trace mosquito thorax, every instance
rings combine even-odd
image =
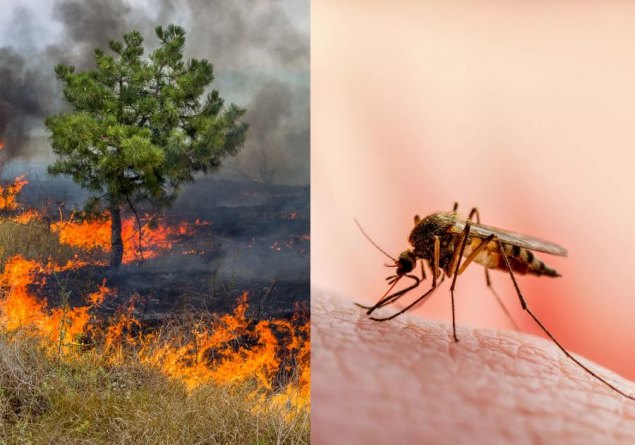
[[[454,225],[457,219],[456,213],[452,212],[437,212],[422,218],[415,217],[415,226],[411,232],[408,240],[413,247],[413,252],[416,258],[422,258],[431,261],[434,256],[434,236],[439,237],[441,244],[441,252],[440,265],[442,269],[446,262],[446,257],[449,251],[448,246],[453,242],[454,236],[449,233],[449,229]]]
[[[399,276],[404,275],[408,273],[413,270],[416,264],[416,258],[414,254],[411,250],[406,250],[400,254],[398,259],[396,262],[397,267],[396,274]]]

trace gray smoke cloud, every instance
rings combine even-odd
[[[6,153],[11,157],[19,153],[30,154],[34,151],[29,149],[30,138],[29,134],[31,129],[41,124],[42,117],[54,111],[54,100],[46,100],[54,95],[53,77],[43,68],[42,59],[37,57],[38,52],[31,49],[32,41],[37,30],[31,15],[28,11],[22,8],[16,8],[12,13],[9,27],[15,40],[22,43],[22,48],[15,48],[11,46],[0,47],[0,139],[4,140]]]
[[[266,1],[249,0],[243,1],[210,0],[189,0],[185,1],[165,0],[160,16],[162,21],[167,22],[186,4],[191,16],[191,36],[196,52],[209,54],[218,65],[231,70],[252,66],[282,68],[308,68],[309,62],[308,16],[308,2],[270,0]],[[296,9],[297,5],[306,5],[306,9]],[[301,29],[305,26],[302,21],[306,21],[306,29]]]
[[[93,68],[94,47],[106,48],[110,39],[121,39],[122,34],[133,29],[139,29],[146,38],[146,48],[157,44],[153,29],[156,25],[179,24],[188,32],[186,45],[187,57],[206,58],[215,65],[216,79],[213,85],[225,99],[247,109],[245,120],[251,125],[245,147],[237,157],[227,161],[231,169],[261,180],[264,172],[272,172],[273,183],[308,184],[309,175],[309,0],[234,1],[208,0],[164,0],[153,2],[118,0],[95,1],[55,0],[52,4],[44,2],[50,10],[47,23],[34,23],[33,15],[26,7],[18,6],[12,10],[11,31],[0,45],[0,136],[6,143],[11,157],[27,159],[47,159],[49,148],[43,141],[45,134],[42,121],[45,116],[67,109],[62,100],[61,85],[55,78],[53,67],[58,63],[73,64],[79,69]],[[58,32],[46,34],[50,40],[31,45],[23,43],[37,40],[42,26],[57,27]]]
[[[122,34],[129,30],[127,18],[132,11],[131,7],[123,0],[94,1],[88,2],[81,0],[57,0],[53,3],[52,18],[63,25],[64,35],[62,41],[54,44],[54,50],[72,55],[73,64],[79,69],[87,69],[93,67],[92,63],[95,48],[107,48],[109,40],[121,38]]]
[[[46,86],[42,81],[42,76],[35,67],[31,67],[21,55],[10,48],[0,48],[0,136],[5,142],[8,151],[15,147],[22,147],[26,145],[28,130],[38,123],[32,122],[50,110],[40,98],[48,93]]]
[[[248,139],[241,156],[228,164],[233,167],[245,172],[251,172],[257,180],[265,183],[286,182],[297,183],[309,175],[308,163],[302,164],[296,161],[303,158],[302,153],[309,145],[309,127],[303,122],[309,113],[308,87],[271,80],[263,83],[251,102],[247,106],[246,120],[250,123],[250,130],[259,137]]]

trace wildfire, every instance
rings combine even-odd
[[[85,296],[88,305],[72,308],[66,306],[51,309],[29,289],[45,286],[46,281],[37,277],[53,271],[48,267],[17,255],[8,261],[0,278],[3,294],[0,304],[0,329],[7,331],[22,329],[40,340],[45,349],[71,359],[82,350],[74,346],[86,346],[81,339],[89,336],[100,344],[102,349],[101,358],[110,363],[119,363],[127,352],[135,354],[141,362],[161,370],[164,374],[180,380],[191,390],[204,383],[235,384],[254,379],[258,384],[257,397],[269,393],[274,394],[270,401],[283,407],[302,408],[309,405],[310,372],[309,367],[310,345],[308,338],[309,324],[282,320],[263,320],[255,322],[247,317],[247,293],[243,295],[233,313],[207,323],[196,323],[189,332],[173,336],[141,332],[141,322],[134,317],[134,300],[111,318],[105,326],[96,326],[91,317],[91,312],[99,307],[107,296],[114,292],[103,282],[94,293]],[[275,382],[282,380],[289,383],[281,387],[275,387]]]
[[[69,292],[59,285],[60,306],[49,308],[46,298],[47,280],[57,279],[57,274],[105,260],[90,258],[83,253],[98,251],[107,254],[110,250],[111,224],[109,218],[81,219],[71,217],[46,226],[56,233],[60,243],[74,247],[77,252],[74,258],[58,265],[52,258],[45,264],[18,255],[6,260],[0,278],[0,332],[22,332],[38,340],[48,352],[66,360],[74,360],[87,351],[94,351],[99,359],[108,364],[119,363],[132,356],[142,363],[160,370],[166,375],[181,380],[190,391],[205,383],[229,385],[250,381],[258,383],[254,396],[263,401],[262,406],[278,406],[288,410],[309,407],[310,359],[309,323],[297,320],[251,320],[248,316],[247,292],[240,298],[233,313],[192,323],[188,329],[184,325],[176,331],[167,327],[153,332],[144,331],[141,321],[135,315],[135,298],[131,299],[104,323],[94,317],[106,299],[117,293],[103,281],[94,291],[83,296],[84,306],[70,307]],[[198,220],[172,226],[161,220],[155,223],[149,215],[141,217],[141,229],[135,217],[125,217],[122,222],[122,235],[124,243],[124,264],[155,257],[171,249],[179,238],[194,233],[197,227],[208,224]],[[0,210],[12,211],[11,220],[24,224],[46,221],[42,214],[34,210],[24,210],[15,199],[27,182],[22,175],[6,186],[0,186]],[[180,252],[186,254],[202,254],[197,248]]]
[[[166,374],[181,378],[189,388],[193,388],[206,381],[213,381],[219,383],[233,383],[255,378],[263,388],[271,389],[274,378],[281,368],[290,364],[283,362],[281,351],[290,352],[296,355],[305,343],[301,337],[305,332],[303,327],[296,329],[291,322],[281,320],[261,321],[255,324],[246,317],[248,295],[244,293],[233,314],[223,316],[218,321],[208,324],[197,324],[190,333],[192,339],[184,344],[170,342],[157,347],[144,348],[141,354],[145,362],[160,367]],[[276,333],[285,333],[278,337]],[[303,364],[308,366],[308,361]]]
[[[8,261],[0,278],[0,284],[3,290],[3,297],[0,301],[0,326],[7,331],[13,331],[20,328],[30,329],[33,334],[42,337],[44,343],[51,348],[61,348],[72,344],[78,336],[86,332],[90,318],[88,310],[94,305],[100,304],[109,290],[105,285],[99,286],[98,290],[87,297],[92,304],[88,306],[73,308],[64,307],[47,310],[46,303],[29,292],[29,286],[41,284],[46,282],[36,280],[36,273],[46,271],[45,267],[34,261],[25,259],[20,256],[15,256]]]
[[[39,211],[29,209],[22,212],[17,215],[13,216],[11,219],[16,222],[23,224],[27,224],[32,221],[40,219],[41,215]]]
[[[140,232],[135,218],[131,216],[123,219],[122,224],[122,237],[124,244],[124,252],[123,263],[128,264],[143,259],[153,258],[168,250],[172,249],[174,241],[180,236],[193,233],[196,227],[207,224],[198,220],[193,223],[183,222],[176,226],[171,226],[161,221],[155,224],[149,224],[151,218],[147,215],[143,218]],[[87,251],[99,250],[106,253],[111,251],[111,220],[105,217],[100,218],[79,220],[73,218],[55,223],[50,227],[53,231],[57,232],[61,243]]]
[[[17,178],[10,183],[5,185],[0,185],[0,212],[14,211],[18,208],[18,204],[16,200],[17,195],[28,182],[28,180],[24,179],[24,175]]]
[[[283,250],[283,246],[288,249],[292,249],[297,248],[299,253],[303,253],[306,252],[307,246],[303,243],[310,241],[310,235],[303,235],[301,236],[291,236],[285,241],[274,241],[270,247],[273,251],[279,252]]]

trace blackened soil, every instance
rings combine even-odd
[[[249,316],[256,318],[289,318],[298,308],[309,309],[309,187],[278,186],[266,188],[257,183],[228,181],[209,178],[199,181],[183,193],[169,213],[168,222],[191,221],[197,219],[206,222],[191,233],[179,237],[172,250],[158,257],[123,266],[114,272],[103,266],[91,266],[58,274],[54,277],[47,277],[45,288],[32,288],[34,292],[44,294],[52,306],[58,306],[64,290],[68,293],[71,306],[86,305],[86,294],[96,290],[98,284],[105,280],[109,287],[116,289],[116,295],[108,297],[98,311],[103,316],[113,313],[132,298],[135,299],[135,314],[150,324],[182,312],[204,311],[219,314],[231,312],[235,307],[238,299],[244,292],[248,292]]]

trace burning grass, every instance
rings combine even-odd
[[[81,256],[85,264],[102,265],[108,264],[107,254],[111,251],[111,222],[107,215],[88,215],[82,212],[76,212],[65,218],[60,211],[56,221],[36,210],[24,208],[17,200],[17,195],[28,182],[21,176],[0,186],[0,259],[4,260],[17,255],[43,262],[53,258],[59,263],[64,263]],[[122,237],[124,245],[123,263],[128,264],[153,258],[173,249],[175,242],[181,237],[190,236],[196,233],[196,229],[208,224],[199,220],[191,222],[183,221],[176,225],[169,225],[165,219],[146,214],[140,216],[128,215],[124,217],[122,223]]]
[[[16,199],[17,195],[28,182],[24,177],[25,176],[20,176],[13,181],[9,183],[4,185],[0,185],[0,211],[6,212],[7,211],[12,211],[18,208],[18,204]]]
[[[188,392],[183,385],[159,372],[131,359],[114,366],[105,365],[95,354],[85,354],[76,360],[60,360],[53,357],[30,336],[15,334],[0,338],[0,443],[17,444],[83,443],[100,444],[125,443],[172,444],[309,443],[307,412],[289,419],[286,412],[276,405],[270,405],[263,410],[258,400],[254,400],[251,395],[258,385],[253,381],[240,385],[220,385],[208,383]]]
[[[242,404],[240,412],[261,427],[268,424],[273,430],[246,437],[244,430],[231,433],[244,439],[237,442],[213,441],[212,430],[208,431],[210,443],[239,443],[257,438],[261,443],[276,442],[282,435],[301,434],[289,443],[308,442],[309,358],[308,325],[283,320],[253,321],[246,316],[247,309],[246,296],[241,300],[233,313],[220,317],[200,316],[197,322],[188,321],[165,326],[156,331],[144,332],[140,323],[132,315],[133,305],[121,309],[104,327],[91,323],[91,311],[100,306],[112,291],[104,284],[86,298],[87,306],[49,308],[29,290],[37,283],[37,274],[52,268],[17,256],[6,263],[0,282],[3,297],[0,301],[0,331],[3,335],[4,347],[21,351],[44,362],[55,383],[31,375],[16,379],[21,382],[39,381],[46,389],[36,388],[32,401],[20,396],[17,402],[10,399],[23,389],[1,386],[11,397],[0,403],[10,413],[3,416],[12,419],[8,424],[22,431],[27,426],[35,431],[49,431],[49,427],[39,430],[41,425],[60,413],[59,403],[77,408],[81,415],[76,413],[62,424],[82,437],[98,437],[104,423],[85,416],[84,403],[94,404],[101,412],[105,403],[126,406],[132,400],[136,410],[148,410],[138,415],[153,416],[158,407],[153,396],[172,398],[167,403],[178,404],[182,410],[195,400],[216,400],[211,409],[235,413],[238,400]],[[84,386],[79,391],[77,378],[89,378],[96,372],[106,376],[90,385],[96,393],[86,393]],[[219,415],[203,404],[192,416],[204,418]],[[111,373],[124,375],[124,383],[112,384]],[[168,422],[160,428],[169,428],[168,421],[159,416],[154,421]],[[52,398],[49,388],[54,388],[59,399]],[[157,385],[157,374],[164,376],[161,385]],[[62,391],[56,386],[63,383],[69,386]],[[150,376],[148,384],[138,376]],[[219,407],[217,403],[228,403],[232,406]],[[116,392],[124,388],[123,396]]]
[[[123,263],[128,264],[133,262],[157,257],[162,253],[171,250],[177,237],[195,233],[195,228],[206,224],[197,220],[192,223],[184,222],[172,227],[163,220],[154,218],[149,215],[143,215],[138,220],[133,216],[128,216],[122,220],[122,237],[124,244],[124,252]],[[103,253],[109,253],[111,248],[111,220],[105,215],[85,219],[82,215],[75,215],[70,218],[51,224],[51,230],[58,235],[60,244],[78,249],[85,253],[99,251]],[[95,259],[97,263],[106,264],[105,260]]]

